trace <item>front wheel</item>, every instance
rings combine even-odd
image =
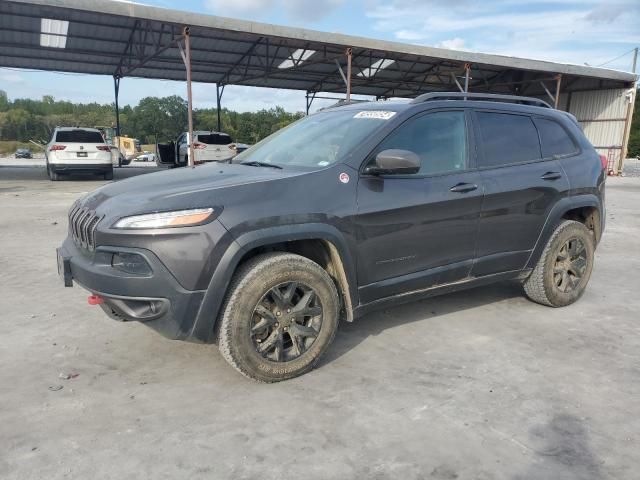
[[[583,294],[589,281],[593,266],[595,245],[593,234],[586,226],[579,222],[567,220],[562,222],[556,229],[549,240],[539,260],[530,276],[524,283],[524,290],[529,299],[541,304],[554,307],[560,307],[570,305],[579,299]]]
[[[302,256],[286,253],[269,253],[255,257],[242,266],[234,278],[219,320],[218,330],[219,348],[227,362],[245,376],[261,382],[274,382],[292,378],[310,371],[329,346],[336,333],[339,318],[340,304],[336,286],[327,272],[314,262]]]

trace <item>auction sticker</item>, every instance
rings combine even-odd
[[[397,113],[393,111],[383,111],[367,110],[365,111],[361,111],[355,114],[353,118],[361,118],[376,119],[387,120],[393,117]]]
[[[348,174],[344,172],[342,172],[341,174],[340,172],[339,178],[340,182],[344,183],[345,184],[349,182],[350,180],[350,178]]]

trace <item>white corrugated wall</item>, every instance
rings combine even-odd
[[[628,89],[615,89],[613,90],[595,90],[576,92],[561,95],[559,106],[562,110],[567,110],[575,116],[583,128],[585,134],[597,150],[609,159],[609,169],[616,173],[622,169],[623,161],[623,152],[626,148],[626,144],[628,140],[628,132],[631,122],[633,91]]]

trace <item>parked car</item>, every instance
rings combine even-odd
[[[32,158],[32,153],[30,149],[22,148],[16,150],[15,154],[15,158],[19,158],[30,159]]]
[[[136,160],[134,161],[143,162],[155,162],[156,160],[156,155],[153,153],[149,152],[145,152],[134,159]]]
[[[46,165],[49,178],[53,181],[59,180],[61,174],[100,174],[107,180],[113,179],[113,168],[111,147],[105,143],[103,136],[98,129],[90,128],[64,127],[56,127],[51,139],[45,150]]]
[[[236,155],[237,155],[243,152],[249,148],[250,148],[250,146],[246,144],[242,143],[236,143],[232,144],[232,147],[235,151]]]
[[[91,293],[90,303],[99,304],[108,315],[120,321],[139,321],[172,339],[217,343],[226,361],[245,376],[266,382],[288,379],[309,371],[331,344],[340,320],[351,321],[377,308],[503,280],[520,280],[529,299],[552,308],[570,305],[583,295],[594,265],[594,251],[604,229],[605,165],[584,135],[574,117],[531,97],[442,94],[422,95],[410,103],[376,102],[328,109],[305,118],[261,141],[227,164],[146,175],[107,185],[75,202],[69,213],[69,235],[58,252],[59,271],[68,287],[75,281]]]
[[[232,139],[228,134],[219,132],[195,131],[193,133],[195,140],[193,147],[195,156],[194,163],[197,164],[208,162],[224,162],[229,163],[233,157],[237,154],[235,146]],[[179,167],[188,165],[189,149],[189,132],[184,132],[175,141],[167,144],[158,144],[156,150],[158,154],[157,160],[158,166],[165,165],[173,167]]]

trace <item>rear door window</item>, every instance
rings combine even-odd
[[[539,133],[542,147],[542,154],[544,158],[549,158],[567,156],[575,153],[579,150],[576,145],[567,132],[559,123],[553,120],[540,118],[533,118]]]
[[[488,112],[478,111],[476,115],[480,137],[480,144],[483,154],[479,162],[481,167],[491,167],[533,161],[541,159],[541,150],[537,131],[530,116],[507,113]]]
[[[199,134],[197,137],[197,141],[208,145],[227,145],[233,142],[230,136],[225,134]]]
[[[65,143],[104,143],[104,140],[101,134],[98,132],[83,130],[78,130],[58,131],[56,135],[56,142]]]

